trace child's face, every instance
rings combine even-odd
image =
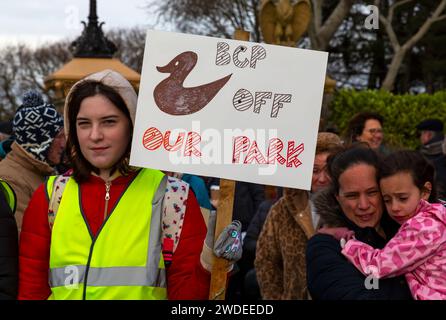
[[[428,181],[425,185],[426,189],[420,190],[414,183],[411,174],[407,172],[399,172],[397,174],[381,179],[380,184],[381,191],[385,205],[389,214],[394,220],[400,224],[402,224],[414,215],[416,212],[417,207],[421,199],[428,200],[430,193],[430,184]]]

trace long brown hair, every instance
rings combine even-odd
[[[125,114],[130,124],[131,132],[133,132],[133,124],[131,120],[130,114],[125,102],[121,96],[111,87],[97,81],[86,80],[78,84],[71,93],[66,107],[68,108],[68,122],[69,128],[66,152],[73,168],[73,176],[77,183],[81,183],[87,181],[92,171],[99,175],[99,169],[93,166],[82,154],[79,143],[76,130],[76,121],[80,108],[81,103],[85,99],[99,94],[104,96],[120,110]],[[126,175],[135,170],[130,167],[128,162],[129,158],[131,143],[129,142],[126,152],[123,155],[117,162],[112,169],[112,173],[118,170],[122,175]]]

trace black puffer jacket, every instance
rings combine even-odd
[[[16,222],[14,217],[2,191],[0,191],[0,300],[9,300],[16,299],[18,290],[18,234]]]
[[[270,200],[264,200],[260,205],[257,212],[252,219],[247,229],[247,232],[243,242],[243,257],[247,264],[247,269],[250,269],[254,267],[254,261],[256,253],[256,247],[258,238],[262,229],[267,216],[272,206],[276,200],[268,199]]]
[[[238,181],[236,183],[234,199],[233,219],[241,221],[242,225],[242,231],[246,231],[252,219],[256,213],[260,204],[265,198],[265,190],[263,185]]]
[[[377,289],[367,289],[365,276],[359,271],[342,255],[339,241],[329,235],[317,234],[308,241],[306,256],[308,288],[313,299],[318,300],[399,300],[412,299],[410,292],[404,277],[384,279],[379,280]],[[334,195],[334,191],[330,188],[315,197],[314,205],[321,218],[321,223],[328,226],[337,227],[346,227],[354,231],[357,239],[377,248],[384,248],[386,241],[372,228],[360,228],[345,217]],[[383,214],[381,225],[386,234],[393,235],[396,230],[387,215]]]
[[[234,220],[239,220],[242,224],[242,232],[246,231],[252,219],[256,213],[260,205],[265,198],[265,187],[262,185],[240,181],[236,181],[234,195],[233,215],[232,218]],[[220,181],[218,178],[205,178],[205,182],[209,190],[211,185],[219,185]]]

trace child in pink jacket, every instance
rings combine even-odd
[[[425,200],[435,200],[434,175],[434,167],[426,161],[422,155],[414,151],[399,151],[388,156],[380,165],[379,178],[381,191],[389,216],[401,225],[397,233],[387,244],[383,249],[376,249],[351,237],[352,231],[334,232],[330,233],[339,239],[347,239],[347,242],[341,240],[342,254],[363,273],[377,278],[394,277],[404,273],[414,299],[421,300],[446,300],[446,208],[441,204],[433,204]]]

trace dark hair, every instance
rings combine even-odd
[[[8,135],[12,135],[13,133],[13,127],[12,120],[9,120],[5,121],[1,121],[0,124],[0,133],[3,133]]]
[[[431,202],[436,202],[435,173],[435,168],[422,154],[416,151],[407,150],[403,150],[392,153],[379,162],[378,179],[384,178],[403,172],[407,172],[412,176],[414,184],[421,191],[425,190],[424,184],[429,181],[432,185],[432,189],[428,201]]]
[[[338,194],[340,186],[339,183],[339,178],[341,174],[354,165],[361,164],[366,164],[378,169],[379,159],[377,153],[367,146],[359,145],[355,145],[350,147],[328,157],[327,161],[328,165],[328,171],[332,181],[332,184],[336,194]]]
[[[66,151],[73,168],[73,178],[79,183],[86,181],[92,171],[98,174],[99,170],[90,163],[83,155],[81,151],[76,131],[76,121],[80,108],[81,103],[85,99],[99,94],[105,97],[126,115],[132,130],[133,126],[129,111],[123,98],[111,87],[97,81],[86,80],[77,85],[71,93],[67,103],[69,127],[70,128],[67,140],[67,146]],[[128,160],[131,144],[129,143],[126,151],[121,158],[112,169],[112,173],[118,169],[121,174],[126,175],[133,170],[128,164]]]
[[[356,141],[358,137],[362,134],[365,126],[366,121],[371,119],[376,120],[383,126],[384,120],[382,116],[376,113],[372,112],[361,112],[352,117],[347,128],[346,139],[349,143],[352,143]]]

